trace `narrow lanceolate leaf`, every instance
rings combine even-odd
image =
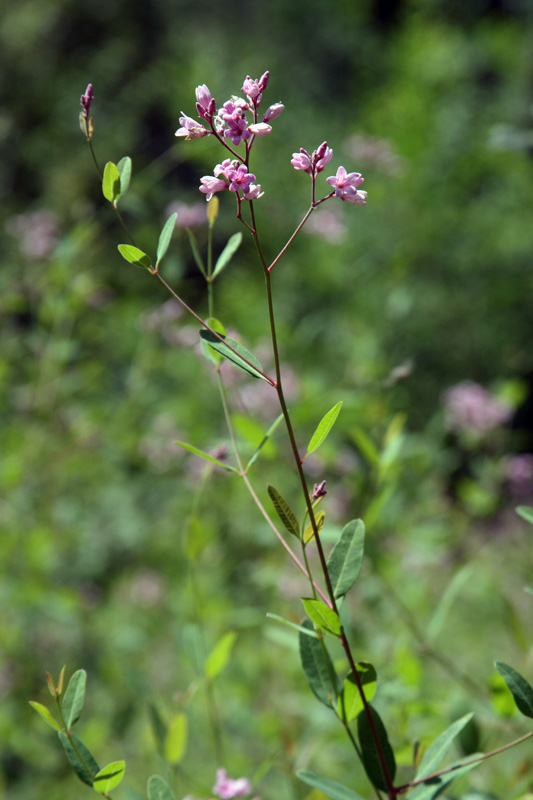
[[[83,743],[72,734],[68,737],[62,731],[58,735],[66,754],[70,764],[78,777],[81,781],[89,786],[93,786],[94,777],[98,774],[100,768],[93,755]]]
[[[205,329],[201,329],[200,334],[201,338],[205,341],[215,350],[234,365],[234,366],[256,378],[260,378],[270,383],[270,380],[263,374],[261,365],[257,358],[244,347],[236,341],[227,336],[223,336],[224,341],[220,341],[212,332]]]
[[[274,432],[283,419],[283,414],[280,414],[268,430],[249,461],[247,465],[246,470],[253,465],[257,459],[262,449]]]
[[[388,791],[388,785],[376,745],[373,732],[365,711],[358,715],[357,724],[363,764],[368,777],[374,787],[382,791]],[[384,724],[376,710],[370,706],[373,723],[384,759],[390,781],[394,781],[396,766],[394,755],[390,744]]]
[[[204,357],[209,361],[217,366],[224,360],[223,356],[214,350],[206,341],[202,340],[201,343],[201,350]],[[208,326],[217,333],[224,336],[226,335],[226,331],[222,323],[217,319],[213,317],[208,317],[207,322]]]
[[[187,743],[187,734],[188,730],[187,717],[182,713],[178,713],[174,717],[169,726],[165,742],[164,753],[165,757],[169,764],[174,766],[180,762],[185,752]]]
[[[31,706],[41,717],[48,725],[58,732],[62,730],[61,726],[56,720],[48,708],[42,704],[35,701],[28,701]]]
[[[415,776],[415,780],[419,780],[427,776],[436,771],[450,749],[452,742],[473,717],[473,713],[469,713],[457,720],[444,731],[429,747],[426,751],[421,761]]]
[[[191,248],[195,261],[201,273],[205,277],[207,277],[207,273],[202,260],[195,237],[192,231],[187,228],[186,230],[188,235]]]
[[[325,794],[333,800],[364,800],[361,796],[357,794],[350,789],[330,779],[324,778],[309,770],[299,770],[296,774],[298,778],[307,784]]]
[[[315,536],[315,532],[312,525],[311,521],[306,527],[303,534],[303,540],[304,544],[306,544],[313,540]],[[315,521],[317,530],[319,535],[322,529],[324,523],[325,515],[324,509],[315,513]]]
[[[281,521],[287,530],[298,539],[300,538],[300,528],[296,516],[282,496],[272,485],[268,485],[267,490],[278,515]]]
[[[78,670],[72,676],[67,687],[62,704],[62,712],[68,732],[75,723],[79,720],[83,706],[85,694],[87,673],[83,670]]]
[[[147,790],[148,800],[176,800],[174,795],[162,777],[155,775],[149,778],[147,785]]]
[[[339,637],[342,630],[341,622],[336,612],[321,601],[310,598],[302,598],[302,602],[304,606],[306,613],[319,629],[333,636]]]
[[[102,185],[102,189],[104,197],[115,206],[121,191],[121,183],[119,171],[116,165],[112,162],[108,162],[105,166],[103,174]]]
[[[451,771],[434,778],[428,778],[427,782],[421,784],[415,787],[409,795],[409,800],[433,800],[438,797],[442,796],[443,791],[449,786],[454,779],[463,775],[483,763],[481,760],[474,760],[482,757],[483,753],[474,753],[453,763],[448,767]]]
[[[124,776],[125,770],[125,761],[120,761],[112,762],[100,770],[95,777],[93,783],[93,789],[100,794],[104,794],[109,792],[119,785]]]
[[[328,557],[327,565],[335,597],[339,598],[345,595],[358,579],[363,561],[365,529],[362,520],[355,520],[348,523],[344,528],[339,539]]]
[[[164,744],[167,734],[167,727],[160,714],[158,709],[153,703],[149,703],[148,709],[151,727],[158,751],[162,754],[164,750]]]
[[[342,405],[342,401],[339,401],[321,420],[310,441],[307,452],[308,455],[313,452],[324,442],[336,421]]]
[[[167,252],[175,226],[178,214],[174,213],[167,219],[159,237],[156,258],[156,267],[157,267]]]
[[[242,238],[242,233],[238,232],[230,237],[224,249],[217,260],[212,277],[214,277],[220,273],[227,265],[241,244]]]
[[[118,249],[123,258],[128,262],[140,268],[148,269],[152,269],[151,259],[144,251],[132,245],[124,244],[119,244]]]
[[[533,507],[524,506],[520,506],[516,508],[517,513],[524,519],[533,525]]]
[[[236,468],[219,460],[215,458],[209,454],[187,443],[179,441],[176,441],[173,443],[192,453],[228,471],[237,472]]]
[[[230,631],[223,636],[207,657],[205,664],[205,672],[206,676],[209,680],[213,680],[225,667],[228,663],[235,640],[237,635],[235,631]]]
[[[495,667],[505,681],[514,698],[517,707],[522,714],[533,719],[533,688],[526,679],[510,666],[502,662],[495,662]]]
[[[130,183],[132,171],[132,161],[130,157],[126,156],[121,159],[117,164],[117,168],[120,176],[120,194],[117,200],[125,195]]]
[[[280,622],[290,627],[295,630],[313,638],[318,638],[315,630],[311,627],[307,628],[302,625],[298,625],[294,623],[289,621],[278,615],[269,612],[265,615],[269,618]]]
[[[341,695],[338,700],[337,709],[338,716],[347,722],[351,721],[357,717],[364,707],[363,701],[352,672],[350,672],[345,679]],[[374,666],[367,662],[359,662],[356,666],[360,682],[362,686],[367,702],[371,702],[376,692],[377,680],[377,675]]]
[[[332,680],[337,680],[333,665],[326,648],[324,641],[312,638],[300,632],[299,639],[299,649],[302,666],[310,687],[314,694],[324,705],[331,707],[337,695],[337,686],[332,685]],[[310,620],[304,620],[303,626],[313,630],[313,625]]]

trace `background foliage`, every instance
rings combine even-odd
[[[509,482],[509,459],[532,449],[530,408],[533,272],[531,268],[532,4],[527,0],[396,0],[223,3],[23,0],[5,9],[0,34],[5,99],[0,114],[2,229],[0,395],[2,413],[0,483],[1,639],[0,786],[9,798],[75,798],[79,793],[56,742],[42,730],[26,701],[43,699],[43,670],[88,669],[89,705],[83,739],[130,764],[123,796],[136,797],[149,773],[162,769],[148,722],[147,703],[152,700],[168,718],[186,707],[191,735],[176,792],[208,795],[206,764],[217,767],[202,689],[193,692],[204,654],[230,629],[239,632],[231,662],[215,684],[228,770],[255,776],[263,796],[304,797],[306,789],[292,777],[294,768],[310,766],[363,792],[332,722],[301,683],[295,637],[264,618],[268,610],[298,620],[300,581],[238,483],[220,472],[210,473],[171,443],[180,438],[212,451],[227,444],[211,368],[197,358],[197,327],[182,317],[145,272],[126,267],[115,248],[122,236],[104,200],[78,124],[79,97],[90,80],[94,85],[95,148],[102,162],[132,155],[135,177],[124,207],[141,246],[153,250],[170,204],[199,202],[198,181],[219,157],[210,142],[177,143],[173,136],[180,111],[194,114],[194,86],[205,82],[219,101],[240,90],[244,76],[270,70],[269,100],[286,103],[273,134],[258,149],[254,169],[266,193],[258,207],[264,240],[276,254],[306,209],[308,185],[290,166],[291,152],[328,140],[337,162],[364,173],[370,202],[366,209],[341,208],[314,232],[302,234],[276,271],[275,286],[284,359],[294,367],[292,404],[304,443],[324,412],[340,399],[345,402],[333,437],[308,464],[311,478],[328,479],[331,541],[345,520],[363,515],[370,535],[360,598],[349,612],[361,661],[371,655],[384,681],[377,698],[409,766],[413,741],[437,734],[452,719],[472,708],[492,726],[487,750],[520,725],[498,691],[491,662],[499,657],[531,676],[531,597],[521,591],[532,571],[531,535],[512,507],[531,500],[531,484]],[[266,323],[262,276],[246,239],[218,289],[217,314],[260,356]],[[486,434],[452,430],[442,411],[443,391],[464,380],[478,381],[517,410],[509,422]],[[517,751],[471,778],[475,787],[506,798],[532,791],[528,753]],[[231,374],[234,408],[252,415],[258,428],[240,419],[240,434],[251,450],[276,415],[265,388]],[[207,302],[182,230],[170,252],[164,274],[204,314]],[[258,491],[285,467],[286,444],[280,430],[253,478]],[[218,247],[236,230],[232,205],[223,197]],[[293,478],[285,474],[275,482],[290,498]],[[464,752],[478,747],[473,726]]]

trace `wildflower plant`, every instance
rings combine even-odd
[[[200,178],[199,192],[206,196],[208,229],[207,259],[203,259],[194,235],[189,231],[194,258],[206,284],[208,312],[207,319],[191,307],[187,299],[173,289],[162,274],[161,265],[170,244],[177,214],[172,214],[162,228],[154,258],[137,246],[117,207],[128,188],[133,168],[129,156],[100,170],[93,148],[94,122],[90,115],[94,92],[90,84],[81,99],[80,123],[101,178],[104,197],[110,202],[130,241],[117,246],[126,262],[147,270],[200,326],[201,353],[213,365],[232,450],[231,460],[209,453],[185,441],[177,441],[178,446],[242,480],[261,515],[308,583],[307,595],[301,598],[303,619],[299,625],[272,613],[267,616],[290,627],[298,638],[302,670],[315,697],[336,717],[375,796],[390,800],[407,795],[414,800],[433,800],[454,780],[493,756],[533,737],[532,731],[490,752],[473,754],[443,767],[442,763],[452,744],[473,716],[467,713],[442,732],[426,751],[415,756],[410,781],[397,781],[396,758],[385,721],[374,705],[379,667],[357,658],[340,611],[348,593],[353,592],[361,573],[366,531],[362,519],[348,520],[330,552],[320,537],[327,511],[326,477],[314,484],[306,472],[306,459],[324,443],[342,410],[341,399],[319,419],[306,449],[300,448],[286,397],[271,283],[283,257],[314,211],[324,203],[342,201],[358,207],[368,203],[362,175],[341,165],[325,178],[320,174],[330,169],[333,152],[325,140],[312,152],[302,148],[292,155],[291,165],[310,179],[310,205],[280,251],[271,259],[256,223],[255,204],[268,198],[268,183],[252,171],[251,154],[262,138],[274,133],[276,120],[285,109],[280,101],[265,107],[263,99],[270,83],[267,71],[259,79],[245,78],[241,92],[219,106],[206,85],[196,87],[196,118],[182,112],[175,136],[188,143],[210,136],[220,144],[221,156],[211,173]],[[243,234],[234,233],[215,262],[211,237],[222,193],[232,193],[238,221],[253,240],[264,279],[273,367],[269,374],[252,352],[226,333],[226,326],[215,314],[214,286],[240,245]],[[81,669],[73,675],[64,693],[62,671],[57,687],[48,676],[49,689],[56,702],[57,715],[38,702],[31,705],[56,732],[78,777],[106,798],[124,776],[124,761],[112,762],[101,770],[93,756],[71,731],[82,711],[86,673]],[[227,388],[221,369],[224,360],[246,375],[248,381],[263,381],[276,397],[279,411],[253,455],[245,462],[238,445]],[[287,500],[285,489],[268,484],[263,500],[251,483],[250,474],[266,443],[282,423],[301,497]],[[533,719],[533,688],[515,669],[500,661],[495,666],[507,685],[521,714]],[[156,716],[155,728],[171,765],[182,756],[187,721],[179,714],[167,729]],[[309,770],[298,771],[300,780],[335,800],[364,800],[353,789]],[[246,778],[230,779],[221,765],[212,792],[224,800],[251,794],[251,784]],[[228,659],[235,636],[227,633],[206,661],[206,680],[214,679]],[[152,775],[147,784],[148,800],[171,800],[174,796],[164,778]],[[341,670],[329,651],[332,642],[339,643],[344,653],[344,666]],[[523,506],[521,515],[533,523],[533,511]],[[318,558],[309,558],[313,548]]]

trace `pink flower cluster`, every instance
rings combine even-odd
[[[335,176],[327,177],[326,182],[336,189],[324,200],[334,196],[354,204],[365,205],[367,195],[366,191],[358,191],[357,187],[364,181],[360,173],[347,173],[344,167],[340,165]],[[311,155],[305,149],[301,148],[299,153],[294,153],[291,163],[296,170],[302,170],[309,174],[314,181],[318,173],[322,171],[332,158],[333,150],[327,146],[327,142],[323,142]]]
[[[449,428],[458,432],[463,431],[477,432],[479,434],[486,434],[495,428],[509,420],[512,410],[508,405],[495,398],[485,389],[480,385],[472,381],[466,380],[450,388],[443,395],[446,422]]]
[[[236,779],[229,778],[225,769],[222,767],[217,770],[217,776],[215,785],[212,790],[214,794],[218,796],[221,800],[231,800],[250,794],[251,790],[251,784],[249,780],[243,777]]]

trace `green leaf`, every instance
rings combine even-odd
[[[132,161],[130,157],[126,156],[121,159],[117,164],[120,180],[120,193],[117,200],[124,196],[129,186],[132,172]]]
[[[57,731],[63,730],[48,708],[42,704],[35,701],[29,701],[30,706],[35,710],[48,725]]]
[[[204,266],[198,247],[195,237],[192,231],[187,228],[186,230],[188,235],[191,248],[195,261],[202,275],[207,279],[207,273]]]
[[[100,770],[95,777],[93,783],[93,789],[100,794],[108,793],[121,783],[125,773],[125,760],[112,762]]]
[[[164,744],[167,734],[167,727],[160,714],[158,709],[153,703],[149,703],[148,708],[150,722],[156,745],[161,755],[164,751]]]
[[[309,770],[299,770],[295,773],[300,780],[325,794],[333,800],[365,800],[362,797],[346,787],[330,779],[324,778]]]
[[[516,508],[516,512],[524,519],[529,523],[533,524],[533,507],[525,506],[520,506]]]
[[[325,632],[333,636],[339,637],[341,633],[342,627],[339,617],[336,612],[321,601],[310,598],[301,598],[306,612],[315,625]]]
[[[188,727],[186,714],[178,713],[174,717],[170,723],[165,741],[164,754],[168,763],[174,766],[180,762],[185,752],[187,743],[187,737]]]
[[[163,778],[158,775],[153,775],[148,779],[147,788],[148,800],[175,800],[175,797]]]
[[[156,268],[164,257],[168,249],[176,223],[177,217],[177,213],[173,213],[167,220],[164,225],[159,237],[156,258]]]
[[[281,521],[287,530],[298,539],[300,538],[300,528],[296,516],[282,496],[273,486],[269,484],[267,490],[270,498]]]
[[[332,698],[337,696],[337,687],[332,685],[332,675],[336,678],[334,668],[323,640],[315,639],[300,632],[299,639],[299,649],[302,666],[310,687],[318,700],[328,707],[332,707]],[[302,626],[313,630],[313,624],[308,620],[304,620]]]
[[[318,638],[316,631],[312,627],[308,628],[302,625],[298,625],[294,623],[289,621],[278,615],[269,612],[265,615],[269,618],[281,622],[295,630],[313,638]]]
[[[339,539],[327,559],[327,566],[333,589],[335,598],[343,597],[356,582],[360,573],[364,551],[365,528],[362,520],[353,520],[345,526]]]
[[[69,762],[79,779],[84,783],[92,787],[94,778],[100,770],[97,761],[85,745],[72,733],[69,737],[64,733],[59,731],[58,735],[67,756]]]
[[[321,420],[310,441],[307,451],[307,456],[313,452],[324,442],[332,428],[339,414],[342,405],[342,401],[339,401]]]
[[[187,443],[179,441],[176,441],[173,443],[192,453],[228,471],[235,472],[239,472],[236,468],[221,461],[213,457],[207,453]]]
[[[246,472],[253,464],[257,459],[262,449],[265,445],[283,419],[283,414],[280,414],[270,427],[266,433],[250,459],[246,467]]]
[[[415,780],[419,780],[436,771],[440,764],[447,754],[453,741],[473,717],[473,713],[468,713],[449,726],[429,747],[422,758],[415,776]]]
[[[203,339],[201,342],[201,351],[205,358],[216,366],[217,366],[225,359],[209,345]],[[207,322],[208,326],[220,334],[224,336],[226,335],[226,331],[222,323],[217,319],[213,317],[208,317]]]
[[[380,454],[378,449],[374,443],[362,428],[356,426],[351,432],[352,437],[361,454],[371,466],[377,466],[380,459]]]
[[[465,774],[476,767],[480,765],[483,761],[476,761],[472,763],[472,759],[480,758],[483,754],[479,753],[475,753],[459,760],[447,767],[453,771],[434,778],[430,778],[422,784],[415,787],[409,795],[409,800],[433,800],[440,795],[451,783],[455,779]]]
[[[337,706],[337,712],[340,718],[349,722],[356,718],[364,708],[363,702],[352,672],[350,672],[345,679],[341,695],[339,698]],[[356,666],[359,677],[367,702],[371,702],[375,694],[377,686],[377,675],[374,666],[367,662],[359,662]]]
[[[128,262],[138,267],[151,270],[152,266],[150,257],[143,251],[141,249],[129,244],[119,244],[118,249],[123,258]]]
[[[315,533],[311,522],[309,522],[305,529],[302,537],[304,544],[306,544],[313,540],[315,536]],[[319,535],[323,526],[325,518],[325,513],[323,509],[315,513],[315,521],[317,530]]]
[[[87,673],[83,670],[78,670],[72,676],[70,680],[62,702],[62,712],[66,726],[68,732],[75,723],[79,720],[83,706],[85,694]]]
[[[254,355],[236,341],[226,336],[223,336],[224,341],[222,342],[210,331],[203,329],[200,332],[201,338],[208,343],[215,350],[241,370],[253,376],[270,382],[266,376],[262,374],[262,368],[260,363]],[[227,345],[230,345],[232,349]]]
[[[512,694],[517,707],[522,714],[527,717],[533,718],[533,688],[524,677],[521,676],[518,672],[508,665],[502,662],[495,662],[495,666],[497,670],[503,678]]]
[[[427,636],[429,640],[435,640],[442,629],[452,606],[463,587],[471,579],[474,569],[471,565],[466,565],[457,571],[442,593],[435,609],[427,626]]]
[[[230,631],[223,636],[207,657],[205,665],[205,672],[206,676],[209,680],[213,680],[224,668],[227,664],[229,660],[233,646],[237,636],[236,632]]]
[[[116,207],[116,203],[121,192],[121,183],[119,171],[116,165],[112,162],[108,162],[105,166],[103,174],[102,185],[103,196]]]
[[[368,777],[375,788],[386,792],[388,788],[371,727],[366,712],[362,711],[357,719],[358,732],[363,764]],[[369,706],[374,728],[380,745],[391,781],[395,780],[396,766],[394,754],[390,745],[385,727],[378,713],[373,707]]]
[[[242,238],[242,233],[238,232],[230,237],[224,249],[217,260],[212,276],[213,278],[225,268],[241,244]]]

